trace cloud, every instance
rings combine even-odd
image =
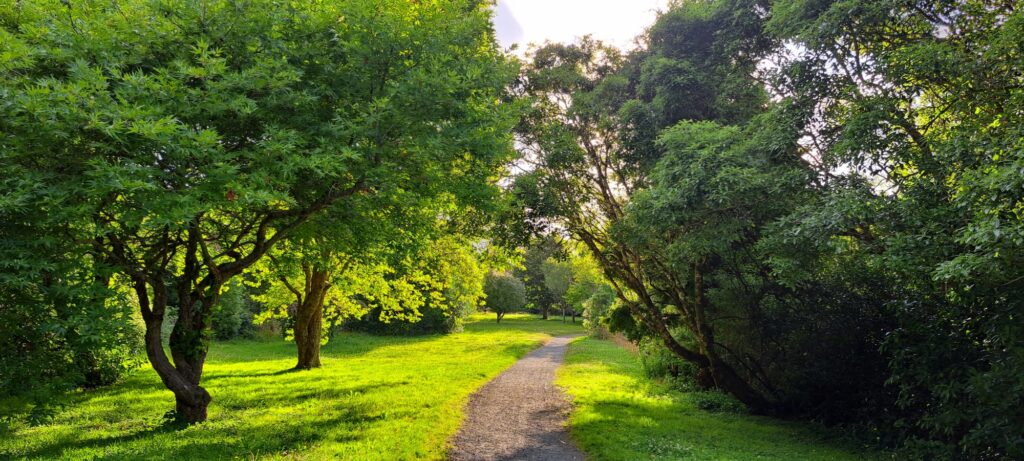
[[[523,48],[530,43],[541,43],[547,40],[558,42],[569,42],[587,34],[621,48],[631,48],[635,38],[654,22],[657,10],[665,7],[668,0],[498,0],[494,24],[502,46],[508,47],[517,42]]]
[[[498,0],[494,21],[498,40],[503,46],[508,47],[512,44],[521,42],[524,38],[524,33],[523,29],[505,0]]]

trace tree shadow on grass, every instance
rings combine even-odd
[[[859,446],[831,431],[804,423],[778,420],[767,417],[728,413],[714,413],[698,409],[683,401],[683,395],[662,396],[658,400],[621,396],[596,398],[588,403],[588,411],[597,416],[573,425],[572,432],[582,445],[596,452],[602,452],[611,447],[618,449],[624,448],[650,459],[716,458],[729,459],[794,459],[817,460],[850,459],[873,459],[873,455]]]
[[[395,415],[380,411],[373,407],[346,399],[334,403],[329,410],[337,416],[321,418],[320,412],[311,408],[308,413],[297,417],[264,418],[256,421],[245,421],[238,425],[221,426],[224,421],[214,421],[193,426],[183,425],[172,420],[160,420],[147,423],[141,421],[137,430],[106,437],[78,439],[71,433],[33,449],[14,453],[0,453],[0,457],[7,456],[32,459],[47,458],[135,459],[144,458],[175,459],[232,459],[241,456],[302,451],[326,439],[335,442],[350,442],[359,440],[363,429]]]

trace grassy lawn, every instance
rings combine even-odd
[[[32,427],[16,422],[0,434],[0,459],[329,459],[443,459],[448,438],[455,433],[463,416],[461,409],[471,393],[551,335],[580,332],[578,325],[564,324],[559,320],[541,321],[526,315],[509,315],[497,326],[492,315],[474,315],[463,334],[404,338],[348,334],[335,338],[322,352],[323,369],[291,373],[295,360],[295,344],[280,342],[234,342],[213,344],[203,381],[213,396],[208,422],[178,431],[163,423],[163,414],[173,408],[173,398],[148,366],[131,375],[125,382],[106,389],[74,393],[64,398],[65,407],[46,423]]]
[[[710,413],[696,408],[687,394],[670,390],[645,378],[637,357],[611,342],[585,338],[571,343],[565,366],[559,370],[558,384],[567,389],[574,401],[575,408],[571,418],[571,434],[580,447],[596,460],[824,460],[832,461],[878,459],[875,455],[806,425],[740,414]]]

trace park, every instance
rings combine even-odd
[[[0,0],[0,459],[584,460],[873,460],[1008,461],[1024,459],[1024,18],[1017,2],[970,0],[559,0]]]

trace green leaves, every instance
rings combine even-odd
[[[55,242],[35,261],[3,269],[27,289],[39,283],[49,262],[80,254],[131,279],[149,328],[158,328],[169,303],[180,316],[170,343],[175,365],[158,357],[153,362],[166,383],[187,383],[174,389],[180,399],[194,400],[208,343],[211,311],[224,285],[251,267],[287,237],[330,242],[328,249],[358,251],[378,244],[397,228],[394,246],[405,245],[434,224],[434,200],[485,209],[495,194],[501,169],[511,157],[511,110],[498,104],[515,73],[511,61],[497,53],[487,4],[461,0],[424,4],[402,0],[359,0],[321,4],[216,1],[181,4],[145,0],[0,2],[0,159],[0,235],[18,256],[33,254],[39,242]],[[407,279],[393,280],[387,287],[411,318],[419,308],[409,291],[421,288],[430,301],[439,300],[439,286],[412,270]],[[388,226],[374,227],[374,220],[391,221]]]
[[[491,273],[486,276],[483,287],[486,294],[485,305],[489,310],[498,314],[499,318],[506,313],[520,310],[526,305],[526,296],[524,284],[518,279],[511,274]]]

